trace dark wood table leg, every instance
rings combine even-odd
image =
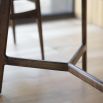
[[[9,21],[10,7],[10,0],[1,0],[0,13],[0,94],[2,89],[3,74],[5,62],[6,47],[7,41],[7,37],[8,31]]]
[[[2,86],[3,78],[4,68],[4,64],[0,64],[0,92],[1,94]]]
[[[86,49],[87,47],[87,0],[82,0],[82,7],[81,5],[82,9],[82,44],[86,46]],[[83,55],[82,58],[82,67],[84,71],[88,71],[87,70],[87,48]]]

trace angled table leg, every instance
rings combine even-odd
[[[3,74],[5,62],[6,47],[7,41],[7,36],[8,32],[9,20],[10,6],[10,0],[1,0],[0,15],[0,92],[1,94],[2,84],[3,78]]]

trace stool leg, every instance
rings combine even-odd
[[[45,59],[44,52],[43,37],[42,26],[41,15],[40,2],[39,0],[36,1],[36,7],[38,12],[37,16],[38,15],[37,21],[39,34],[40,42],[41,51],[42,59],[43,61]]]
[[[42,30],[42,26],[40,18],[37,20],[39,33],[40,44],[41,50],[42,60],[44,60],[44,50],[43,39]]]
[[[13,18],[11,19],[12,25],[13,34],[14,44],[16,44],[16,33],[15,30],[16,32],[15,26],[16,22],[15,24],[15,19]],[[14,7],[13,0],[11,0],[11,15],[14,15]]]

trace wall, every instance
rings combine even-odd
[[[91,23],[92,23],[99,26],[103,27],[103,0],[87,0],[87,6],[88,4],[87,8],[88,14],[87,12],[88,18],[88,22]],[[81,16],[81,0],[75,0],[75,12],[77,17],[80,18]]]
[[[51,5],[53,13],[60,13],[69,12],[69,13],[73,12],[73,0],[51,0]]]

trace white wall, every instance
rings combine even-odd
[[[73,6],[72,8],[73,4],[73,0],[51,0],[51,2],[52,12],[55,13],[69,12],[72,12],[73,10]]]
[[[91,23],[101,27],[103,27],[103,0],[87,0],[87,15],[88,19],[87,19],[89,23]],[[74,0],[76,1],[75,4],[75,12],[77,17],[81,18],[81,0]]]

